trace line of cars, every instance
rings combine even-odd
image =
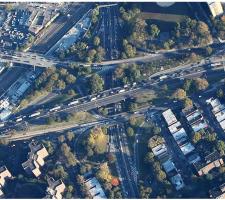
[[[16,117],[11,121],[13,121],[17,123],[24,121],[26,119],[31,119],[39,116],[42,114],[49,114],[60,111],[62,109],[64,109],[68,107],[72,107],[79,104],[91,102],[95,101],[98,99],[106,97],[112,95],[123,93],[132,89],[136,88],[137,83],[135,82],[132,84],[127,84],[126,86],[125,84],[123,88],[120,87],[108,90],[103,92],[96,95],[91,95],[77,99],[71,101],[66,103],[65,105],[58,105],[54,107],[50,108],[42,109],[44,110],[39,110],[29,115],[20,116]],[[5,124],[3,122],[1,125],[0,123],[0,128],[5,126]]]

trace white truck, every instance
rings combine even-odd
[[[5,124],[4,123],[0,123],[0,128],[5,126]]]
[[[71,102],[67,105],[69,106],[74,105],[80,103],[78,102],[80,101],[76,100]]]
[[[16,119],[16,122],[19,122],[23,120],[22,117],[20,117]]]
[[[125,89],[122,89],[117,92],[119,93],[121,93],[125,92]]]
[[[92,101],[94,101],[98,98],[94,97],[93,97],[89,100]]]
[[[38,112],[36,112],[34,113],[30,115],[29,114],[29,118],[35,117],[40,115],[42,113]]]
[[[137,85],[136,81],[135,83],[134,81],[132,85],[133,87]]]
[[[57,106],[49,110],[51,112],[59,110],[61,107],[62,106]]]
[[[161,81],[167,78],[169,76],[165,75],[163,75],[159,77],[160,81]]]
[[[215,63],[211,63],[210,65],[211,67],[215,67],[222,66],[222,63],[221,62],[217,62]]]

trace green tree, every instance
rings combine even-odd
[[[94,46],[98,47],[100,44],[100,38],[97,36],[95,36],[93,42]]]
[[[129,137],[133,137],[134,135],[134,131],[132,127],[128,127],[127,129],[127,133]]]
[[[62,165],[58,166],[57,167],[57,168],[53,170],[53,173],[56,178],[67,179],[68,178],[68,174],[64,169]]]
[[[67,187],[67,191],[71,193],[75,190],[74,189],[72,185],[70,185]]]
[[[160,30],[157,25],[153,24],[150,26],[150,29],[149,34],[151,38],[154,38],[158,37],[158,36],[160,32]]]
[[[137,108],[137,103],[135,103],[131,102],[128,108],[128,110],[131,112],[135,112],[133,111],[137,110],[138,106]]]
[[[145,187],[145,186],[141,184],[140,187],[140,195],[141,199],[149,199],[152,192],[152,191],[151,187]]]
[[[75,82],[76,81],[76,77],[71,74],[69,74],[66,78],[66,82],[69,84],[71,84]]]
[[[72,131],[68,131],[66,137],[67,135],[67,139],[70,141],[72,141],[74,138],[74,133]]]
[[[218,150],[222,156],[223,155],[225,154],[225,142],[221,140],[218,140],[216,145]]]
[[[191,87],[192,81],[191,79],[185,79],[184,83],[183,88],[186,92],[189,92]]]
[[[67,94],[68,92],[68,95],[73,96],[77,95],[76,94],[74,90],[73,89],[69,89],[71,90],[68,90]]]
[[[178,89],[173,93],[172,97],[176,99],[183,100],[186,96],[186,92],[182,89]]]
[[[88,135],[87,145],[88,143],[87,147],[91,149],[91,150],[97,154],[102,154],[106,152],[107,146],[107,135],[103,132],[102,128],[98,127],[96,127],[90,130],[90,132],[89,137]]]
[[[205,52],[206,56],[210,56],[212,54],[213,50],[212,48],[208,46],[208,47],[205,48]]]
[[[60,135],[58,138],[58,140],[61,144],[62,143],[65,141],[65,136],[64,135]]]
[[[97,74],[95,74],[91,76],[89,80],[90,93],[91,91],[92,95],[93,93],[97,93],[103,90],[104,84],[104,80]]]
[[[69,74],[68,73],[67,69],[63,68],[62,67],[59,71],[59,72],[61,76],[65,76]]]
[[[184,99],[184,108],[191,108],[193,105],[193,103],[191,99],[187,97]]]
[[[203,78],[197,78],[195,79],[194,80],[194,85],[196,90],[203,90],[207,89],[209,85],[207,80]]]
[[[105,163],[101,164],[99,169],[96,175],[98,179],[99,179],[106,182],[111,182],[112,178],[112,176],[107,163],[106,161]]]
[[[222,89],[218,89],[220,90],[217,90],[217,97],[219,98],[223,98],[224,97],[224,93]]]
[[[66,85],[64,81],[62,80],[58,80],[57,82],[57,86],[56,84],[57,88],[59,88],[61,90],[65,89]]]
[[[145,157],[144,160],[146,163],[153,163],[154,161],[154,154],[152,152],[148,152]]]
[[[199,142],[202,138],[202,136],[200,132],[198,132],[194,134],[192,140],[195,144],[196,143]]]

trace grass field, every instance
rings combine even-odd
[[[183,21],[185,18],[185,16],[184,15],[168,14],[158,13],[146,12],[142,12],[141,15],[142,18],[146,20],[146,19],[153,20],[157,20],[167,22],[172,22],[174,23]]]
[[[139,104],[147,103],[151,102],[155,97],[156,99],[156,95],[154,91],[146,91],[146,92],[138,96],[136,96],[136,102]]]

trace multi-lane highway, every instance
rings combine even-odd
[[[118,173],[120,176],[123,187],[125,192],[124,196],[126,196],[123,198],[138,198],[139,196],[137,186],[135,181],[135,177],[133,176],[132,169],[133,164],[132,163],[131,154],[130,156],[128,145],[126,141],[126,136],[124,136],[125,134],[124,127],[118,124],[117,125],[110,127],[110,131],[109,133],[111,136],[111,144],[113,144],[114,145],[115,153],[117,160],[117,167]]]

